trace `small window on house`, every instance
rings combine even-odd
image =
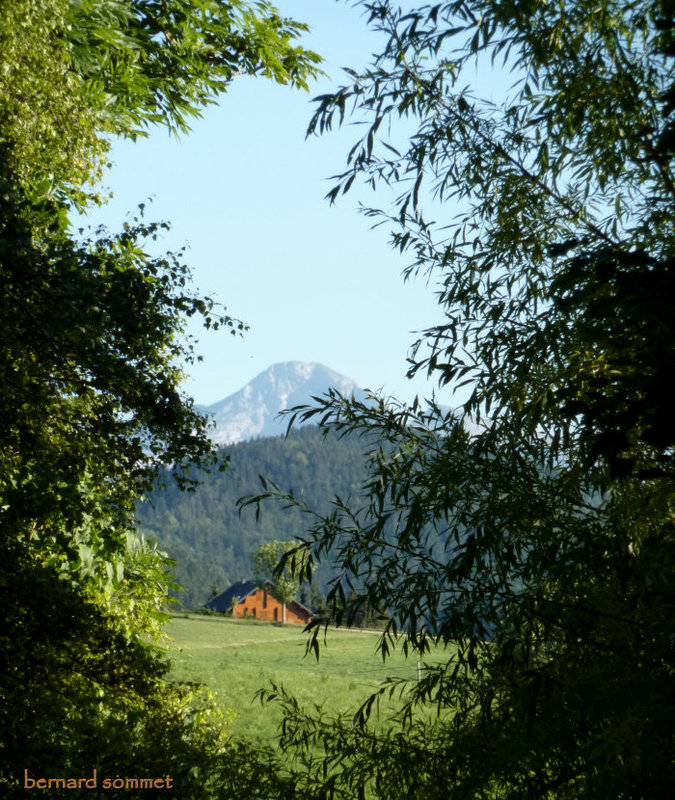
[[[266,609],[267,607],[267,592],[265,591],[263,591],[263,609]]]
[[[274,620],[275,622],[278,621],[278,609],[276,608],[274,608]]]
[[[252,611],[252,615],[255,619],[256,615],[256,608],[253,608]]]

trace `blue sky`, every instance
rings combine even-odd
[[[199,403],[208,404],[231,394],[272,363],[291,360],[317,361],[356,380],[359,384],[405,400],[430,394],[433,386],[421,379],[407,381],[405,357],[417,331],[441,319],[432,288],[422,280],[405,283],[400,275],[406,260],[389,248],[386,228],[371,229],[371,222],[357,212],[358,201],[383,206],[387,196],[374,196],[362,187],[330,206],[324,197],[330,186],[329,176],[343,169],[347,151],[359,132],[352,127],[323,137],[305,140],[304,135],[311,113],[311,98],[341,82],[341,66],[363,67],[378,46],[378,35],[368,31],[360,9],[336,0],[277,0],[281,13],[309,23],[312,29],[302,43],[322,54],[329,77],[312,85],[309,94],[275,85],[262,79],[238,78],[217,106],[211,106],[195,124],[190,135],[177,142],[160,129],[143,141],[116,143],[112,153],[113,168],[105,182],[115,196],[108,206],[91,218],[114,229],[138,203],[154,198],[146,216],[172,222],[172,230],[161,243],[163,250],[188,245],[186,260],[192,267],[196,286],[226,304],[228,313],[249,323],[250,329],[242,339],[223,333],[198,333],[203,362],[192,368],[185,388]],[[439,395],[442,403],[453,404],[446,390]]]

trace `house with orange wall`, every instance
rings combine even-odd
[[[283,621],[283,613],[282,604],[271,595],[270,590],[274,587],[268,580],[261,586],[252,581],[242,581],[235,584],[225,591],[210,600],[206,605],[207,609],[229,614],[236,618],[252,618],[279,622]],[[286,623],[304,624],[308,623],[312,617],[311,611],[297,600],[286,605]]]

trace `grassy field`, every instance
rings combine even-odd
[[[167,633],[174,640],[168,649],[173,665],[172,676],[177,679],[203,683],[213,690],[236,715],[230,727],[234,735],[270,742],[274,739],[281,715],[274,705],[265,706],[253,701],[256,691],[273,683],[281,684],[304,704],[321,704],[333,711],[354,711],[388,675],[417,679],[417,661],[396,654],[384,663],[376,651],[377,633],[340,630],[329,631],[327,645],[322,648],[318,663],[312,654],[305,656],[306,637],[300,626],[284,626],[230,618],[190,615],[173,617],[167,627]],[[441,661],[449,655],[440,649],[428,661]]]

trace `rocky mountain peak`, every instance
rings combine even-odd
[[[276,418],[281,410],[309,402],[312,395],[322,395],[330,388],[334,388],[346,395],[359,389],[356,382],[320,364],[297,361],[291,361],[272,365],[237,392],[209,406],[199,408],[215,419],[215,428],[212,432],[212,440],[218,444],[231,444],[260,436],[270,436],[282,434],[286,429],[287,421]]]

